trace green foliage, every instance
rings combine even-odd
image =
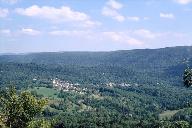
[[[188,87],[192,86],[192,69],[186,68],[188,69],[185,69],[183,77],[184,86]]]
[[[178,121],[174,124],[176,128],[190,128],[190,124],[188,122],[184,121]]]
[[[5,87],[10,84],[16,84],[17,89],[31,89],[33,94],[38,97],[49,97],[49,106],[43,111],[43,118],[37,114],[37,119],[33,121],[35,113],[33,113],[26,111],[27,114],[22,114],[24,110],[23,109],[19,109],[19,112],[13,109],[17,115],[24,115],[23,119],[29,121],[30,127],[51,126],[64,127],[128,127],[132,128],[136,127],[157,128],[167,128],[188,127],[190,114],[189,113],[185,119],[186,114],[181,115],[178,111],[170,120],[163,121],[159,120],[159,114],[167,110],[178,110],[188,106],[192,101],[191,95],[192,91],[191,89],[182,87],[182,75],[186,65],[182,62],[187,58],[192,61],[192,47],[176,47],[174,48],[137,50],[106,52],[74,52],[52,53],[40,53],[21,55],[8,55],[0,56],[0,83],[1,87]],[[55,90],[48,88],[52,87],[52,82],[53,78],[56,78],[73,83],[80,83],[79,88],[87,88],[88,91],[83,94],[79,94],[74,92],[58,92],[57,94]],[[21,93],[14,98],[15,103],[14,104],[17,108],[22,108],[23,104],[20,107],[21,98],[18,97],[26,98],[27,102],[31,101],[30,95]],[[183,80],[186,81],[186,85],[190,87],[190,72],[186,70]],[[112,87],[107,87],[106,84],[111,82],[119,86]],[[55,123],[48,121],[44,118],[56,119]],[[120,86],[121,83],[126,83],[130,86]],[[34,105],[25,104],[27,106],[34,107]],[[17,120],[20,117],[14,116]],[[174,114],[166,113],[171,116]],[[189,60],[189,66],[192,65]],[[50,95],[55,98],[50,98]]]
[[[161,83],[171,85],[178,85],[182,84],[181,73],[182,75],[185,68],[185,64],[183,62],[187,57],[190,61],[192,57],[192,47],[176,47],[174,48],[155,49],[137,50],[121,51],[107,52],[70,52],[48,53],[40,53],[21,55],[4,55],[0,56],[0,85],[4,85],[9,84],[13,82],[17,85],[22,86],[35,85],[42,86],[46,86],[50,85],[50,79],[57,77],[61,79],[70,81],[74,83],[88,83],[97,84],[111,82],[120,83],[125,82],[152,85],[156,85],[157,83]],[[33,78],[36,78],[37,80],[33,82]],[[189,62],[189,67],[191,64]]]
[[[9,88],[1,97],[1,103],[0,101],[2,108],[2,113],[6,126],[13,128],[24,128],[26,127],[28,122],[32,121],[36,115],[40,114],[47,101],[43,99],[41,101],[41,99],[39,100],[33,96],[28,92],[22,92],[19,94],[17,94],[15,88],[11,87],[13,88]]]
[[[50,121],[43,119],[39,119],[37,120],[36,120],[29,122],[27,128],[52,128],[52,123],[51,125]]]
[[[189,122],[183,121],[172,121],[174,122],[168,121],[162,121],[156,125],[160,128],[191,128],[191,124],[190,126]]]
[[[6,128],[5,121],[3,117],[2,116],[1,114],[0,117],[0,128]]]

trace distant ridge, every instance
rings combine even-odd
[[[49,51],[43,52],[28,52],[14,53],[0,53],[0,57],[2,55],[25,55],[32,54],[47,53],[68,53],[72,52],[85,53],[85,52],[88,53],[93,53],[106,52],[110,52],[125,51],[131,51],[146,50],[152,50],[165,49],[180,48],[191,48],[192,46],[175,46],[173,47],[156,48],[151,48],[137,49],[123,50],[118,50],[104,51],[53,51],[47,52]]]
[[[107,52],[47,52],[24,54],[20,54],[0,55],[0,63],[17,63],[22,64],[33,63],[39,65],[46,65],[51,67],[63,67],[67,68],[72,71],[70,75],[78,77],[82,77],[83,79],[93,74],[89,81],[101,79],[100,83],[101,82],[106,82],[109,77],[113,81],[120,82],[125,81],[130,82],[128,81],[144,84],[155,84],[160,82],[165,83],[172,85],[177,85],[181,84],[182,80],[182,75],[183,71],[186,67],[186,61],[190,67],[192,64],[192,46],[181,46],[179,47],[171,47],[156,49],[144,49],[126,50],[122,50]],[[81,72],[82,76],[75,76],[77,72]],[[105,78],[100,78],[103,71],[107,75],[102,77]],[[90,72],[85,72],[88,70]]]

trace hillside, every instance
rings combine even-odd
[[[143,84],[150,84],[163,83],[171,85],[180,85],[181,83],[182,75],[183,71],[186,66],[184,63],[186,59],[190,60],[192,57],[192,47],[172,47],[174,48],[154,49],[134,50],[106,52],[70,52],[48,53],[35,53],[20,55],[4,55],[0,56],[0,63],[21,63],[25,64],[33,63],[37,65],[45,65],[52,69],[56,68],[59,70],[72,77],[76,77],[79,79],[74,78],[77,80],[82,78],[84,82],[93,83],[97,82],[101,83],[110,82],[115,82],[119,83],[123,82],[127,82]]]
[[[162,111],[180,109],[187,107],[192,101],[192,92],[191,88],[187,89],[182,85],[182,76],[183,72],[186,67],[186,59],[189,65],[191,64],[192,54],[192,47],[173,47],[171,48],[154,49],[132,50],[105,52],[69,52],[47,53],[36,53],[17,55],[0,55],[0,84],[2,88],[11,85],[15,85],[19,91],[25,89],[32,91],[35,96],[42,97],[49,97],[50,102],[49,106],[44,113],[45,117],[56,117],[64,121],[71,120],[64,124],[70,128],[71,122],[77,122],[72,124],[74,127],[81,126],[87,126],[84,122],[93,124],[98,121],[104,121],[102,125],[108,127],[109,121],[113,127],[113,125],[126,126],[135,126],[140,119],[146,121],[147,125],[155,125],[154,121],[159,121],[159,115]],[[65,91],[53,89],[53,82],[56,78],[65,83],[67,80],[66,89],[70,84],[72,90],[65,89]],[[87,120],[86,116],[90,117],[90,120]],[[64,116],[57,117],[60,114]],[[81,91],[85,89],[87,91]],[[78,92],[75,90],[81,90]],[[109,118],[103,118],[107,116]]]

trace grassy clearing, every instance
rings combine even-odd
[[[168,110],[163,112],[159,114],[159,118],[162,120],[163,119],[167,119],[165,118],[169,119],[175,114],[182,109],[178,109],[180,110]]]
[[[105,98],[97,94],[93,94],[89,96],[89,98],[93,98],[99,100],[101,100]]]
[[[40,87],[36,87],[32,89],[29,90],[32,91],[36,91],[38,95],[43,95],[44,97],[57,98],[57,96],[59,92],[56,90],[52,88]]]

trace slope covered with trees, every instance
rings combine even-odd
[[[25,67],[29,70],[35,70],[40,68],[41,72],[45,69],[45,72],[53,72],[57,74],[62,73],[68,81],[76,82],[74,81],[85,83],[96,83],[115,82],[119,83],[123,82],[127,82],[143,84],[153,84],[161,83],[173,85],[181,85],[181,79],[184,68],[186,68],[186,61],[189,61],[189,65],[191,64],[192,52],[192,47],[175,47],[173,48],[155,49],[135,50],[125,51],[103,52],[71,52],[49,53],[36,53],[20,55],[4,55],[0,56],[0,62],[2,69],[0,70],[4,70],[6,65],[17,69],[21,67],[24,69]]]
[[[33,90],[32,94],[38,97],[44,96],[43,94],[39,94],[38,87],[53,88],[53,79],[57,78],[63,81],[67,81],[72,84],[77,84],[82,91],[85,87],[87,89],[83,94],[71,91],[59,91],[52,96],[48,97],[49,101],[48,107],[43,112],[43,116],[49,119],[55,119],[57,123],[54,125],[70,127],[83,127],[87,126],[100,127],[119,127],[123,126],[128,127],[156,127],[165,124],[172,126],[178,125],[189,125],[188,120],[184,120],[185,122],[176,122],[178,118],[179,113],[176,114],[171,121],[167,120],[163,122],[159,120],[159,114],[166,110],[182,109],[190,106],[192,99],[192,91],[190,88],[186,89],[183,85],[183,74],[184,70],[187,66],[191,67],[192,51],[192,47],[172,47],[174,48],[134,50],[123,51],[103,52],[71,52],[49,53],[37,53],[14,55],[0,55],[0,84],[2,89],[10,85],[15,85],[18,90]]]

